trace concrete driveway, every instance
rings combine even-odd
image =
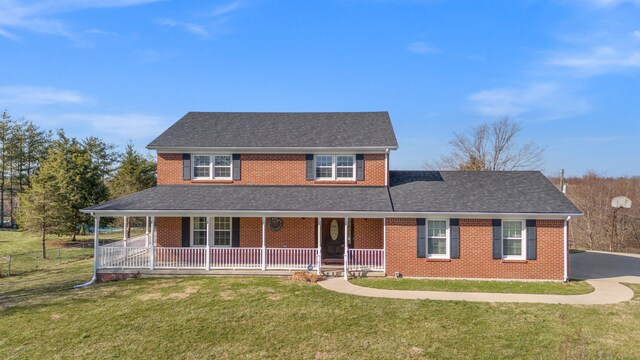
[[[640,284],[640,255],[630,254],[611,253],[592,251],[586,251],[581,253],[570,254],[569,261],[569,276],[573,279],[598,280],[598,279],[626,283]]]

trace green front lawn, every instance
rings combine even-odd
[[[584,281],[571,281],[566,284],[559,282],[510,281],[459,280],[412,279],[374,278],[358,278],[350,280],[353,284],[365,287],[384,289],[401,290],[423,290],[436,291],[469,292],[508,293],[539,294],[555,294],[568,295],[585,294],[593,291],[593,287]]]
[[[536,304],[503,304],[367,298],[330,292],[317,285],[296,283],[286,279],[271,277],[240,278],[229,277],[150,278],[101,284],[83,289],[71,289],[72,285],[84,282],[91,277],[91,261],[86,260],[30,273],[24,276],[0,279],[0,358],[194,358],[301,358],[305,359],[352,358],[533,358],[537,359],[564,358],[640,358],[637,341],[640,337],[640,300],[638,296],[626,303],[602,306],[579,306]],[[640,294],[640,285],[633,285],[633,290]]]

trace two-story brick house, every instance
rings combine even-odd
[[[84,209],[98,219],[102,216],[146,217],[150,222],[149,240],[142,246],[104,246],[96,249],[96,271],[103,278],[130,276],[139,273],[185,270],[200,273],[247,273],[262,271],[280,274],[284,271],[307,269],[320,272],[324,268],[340,266],[345,276],[350,272],[379,272],[383,274],[426,277],[534,279],[567,280],[567,220],[581,212],[539,172],[389,171],[389,152],[399,147],[387,112],[335,113],[192,113],[187,114],[149,144],[148,148],[157,152],[157,187]]]

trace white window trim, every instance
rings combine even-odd
[[[355,154],[327,154],[319,153],[314,155],[314,176],[315,180],[322,181],[355,181],[356,177],[356,158]],[[352,157],[353,161],[352,170],[352,177],[337,177],[337,156],[347,156]],[[332,173],[332,177],[317,177],[317,164],[316,160],[318,156],[332,156],[332,167],[331,165]],[[347,168],[347,166],[341,166],[341,168]]]
[[[197,217],[204,217],[204,216],[197,216],[195,217],[190,217],[190,247],[199,248],[203,248],[207,246],[206,244],[204,245],[195,245],[194,242],[194,235],[193,237],[194,231],[194,219]],[[210,223],[210,217],[205,217],[206,219],[207,223],[206,228],[206,238],[207,244],[209,241],[209,231],[210,227],[209,221]],[[199,230],[197,231],[201,231],[203,230]]]
[[[233,232],[233,217],[228,217],[230,220],[230,230],[218,230],[221,231],[228,231],[230,236],[230,241],[229,245],[215,245],[215,217],[205,217],[207,219],[206,234],[207,244],[212,248],[231,248],[233,245],[232,230]],[[190,217],[190,247],[199,248],[203,248],[208,245],[194,245],[194,217]],[[195,216],[198,217],[203,217],[205,216]]]
[[[219,217],[222,218],[229,218],[229,230],[221,229],[222,230],[217,230],[215,227],[215,220],[212,216],[212,236],[210,244],[211,244],[210,247],[221,248],[231,248],[233,245],[233,237],[232,239],[233,233],[232,235],[233,229],[233,217],[223,216]],[[229,233],[229,245],[215,245],[215,233],[216,231],[228,231]]]
[[[526,225],[526,221],[522,219],[501,219],[501,252],[503,260],[527,260],[527,242]],[[505,255],[504,250],[504,232],[503,227],[505,222],[520,222],[522,231],[521,232],[521,240],[522,248],[521,255]]]
[[[427,258],[442,259],[450,259],[450,223],[449,219],[437,218],[425,218],[425,252]],[[430,254],[428,245],[429,235],[429,221],[446,221],[446,254]]]
[[[233,180],[233,158],[232,154],[212,153],[214,154],[192,153],[191,156],[191,175],[193,180]],[[229,165],[230,173],[230,177],[215,177],[215,156],[226,156],[230,158],[230,167]],[[209,170],[210,174],[209,177],[195,177],[195,171],[196,167],[194,157],[196,156],[207,156],[209,159]]]

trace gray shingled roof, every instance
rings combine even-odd
[[[147,148],[195,148],[200,147],[213,148],[350,148],[376,147],[381,148],[397,148],[397,143],[388,112],[328,112],[306,113],[275,113],[265,112],[261,113],[239,112],[189,112],[149,144]]]
[[[226,185],[159,185],[159,186],[91,207],[85,210],[225,210],[234,211],[256,210],[275,211],[392,211],[391,205],[386,187],[311,186],[274,186]]]
[[[390,192],[395,212],[451,212],[474,213],[547,213],[580,214],[580,210],[559,191],[541,172],[534,171],[487,172],[459,171],[390,171]]]

